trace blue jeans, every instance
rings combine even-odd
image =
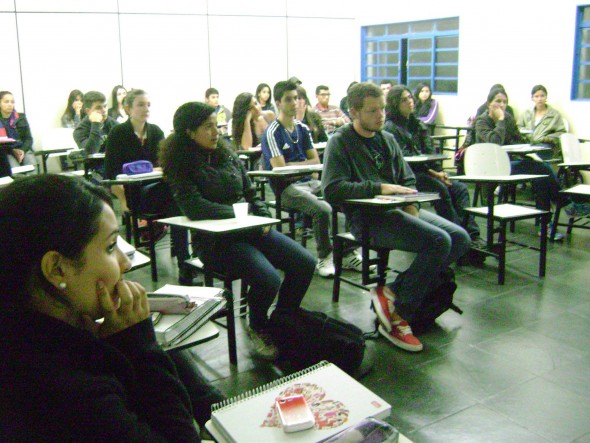
[[[332,245],[330,235],[330,222],[332,210],[331,206],[325,201],[318,198],[321,191],[321,182],[317,180],[308,180],[310,181],[293,183],[284,189],[281,195],[283,207],[293,209],[301,212],[312,217],[313,221],[314,238],[316,242],[318,257],[322,259],[327,257],[332,251]]]
[[[436,213],[447,220],[464,227],[467,231],[472,239],[480,236],[480,230],[472,214],[468,216],[466,224],[463,226],[464,214],[463,209],[471,206],[468,188],[464,183],[457,181],[453,181],[450,187],[439,180],[425,173],[419,172],[415,174],[416,176],[416,188],[422,192],[438,192],[441,198],[433,202]]]
[[[316,263],[316,259],[298,243],[283,234],[272,229],[265,236],[258,232],[247,234],[231,240],[226,239],[216,242],[213,250],[205,251],[199,257],[205,265],[209,266],[213,269],[244,280],[249,287],[247,298],[250,309],[250,327],[256,330],[265,329],[268,318],[268,311],[278,293],[277,309],[284,309],[288,310],[298,308],[310,284],[314,274]],[[284,278],[281,284],[281,277],[277,269],[284,271]]]
[[[461,227],[433,213],[423,210],[419,210],[419,218],[398,209],[386,211],[366,218],[365,222],[369,224],[369,234],[372,245],[416,253],[417,255],[405,273],[402,286],[396,279],[390,287],[396,295],[396,310],[402,318],[411,322],[427,294],[438,281],[440,272],[468,252],[471,243],[468,233]],[[357,236],[359,227],[354,225],[353,234]]]
[[[517,161],[511,161],[511,174],[531,174],[548,175],[548,177],[532,181],[532,186],[537,202],[537,208],[544,210],[551,210],[551,201],[557,202],[564,198],[559,194],[560,186],[556,176],[552,168],[547,163],[530,160],[519,160]]]

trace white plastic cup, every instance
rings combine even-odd
[[[247,203],[237,203],[233,204],[234,214],[235,212],[235,218],[244,218],[248,216],[248,213],[249,203],[245,202]]]

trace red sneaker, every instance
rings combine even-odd
[[[379,327],[379,332],[386,338],[394,344],[402,349],[412,352],[417,352],[422,351],[423,347],[422,343],[413,335],[411,328],[405,320],[404,320],[393,323],[391,332],[386,331],[381,324]]]
[[[371,294],[373,307],[381,324],[386,331],[390,332],[392,328],[392,315],[395,310],[394,304],[395,296],[391,290],[385,286],[379,286],[370,290]]]

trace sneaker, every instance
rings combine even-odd
[[[392,331],[388,332],[381,324],[378,329],[381,334],[395,345],[409,352],[417,352],[422,351],[423,347],[422,343],[413,335],[411,328],[406,321],[401,321],[393,323],[392,327]]]
[[[382,327],[388,332],[392,330],[392,315],[395,309],[394,304],[395,296],[389,288],[385,286],[380,286],[371,289],[372,305]]]
[[[479,236],[474,236],[471,240],[471,246],[472,248],[481,249],[486,249],[487,247],[487,241]]]
[[[270,361],[274,361],[278,356],[278,350],[272,339],[269,334],[263,331],[256,331],[250,328],[247,328],[247,332],[250,339],[253,345],[253,349],[252,353],[259,358]]]
[[[559,232],[557,232],[556,231],[555,236],[553,241],[562,241],[565,239],[565,235]],[[552,228],[552,224],[549,224],[547,228],[547,238],[550,239],[551,232]],[[541,236],[540,230],[538,234],[540,238],[540,234]]]
[[[324,278],[333,277],[335,274],[335,270],[333,260],[333,255],[331,252],[328,256],[322,259],[318,259],[318,262],[316,266],[316,270],[319,275]]]
[[[353,252],[343,257],[342,268],[348,270],[354,270],[362,273],[362,257],[358,252]],[[369,268],[370,271],[374,271],[377,267],[376,265],[371,265]]]
[[[566,214],[570,217],[584,217],[590,215],[590,205],[586,204],[578,203],[571,203],[564,208]]]

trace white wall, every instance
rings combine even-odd
[[[211,86],[219,88],[222,102],[231,109],[235,96],[244,91],[254,92],[261,81],[272,85],[293,75],[302,78],[312,97],[316,84],[327,83],[334,92],[333,101],[337,102],[345,93],[346,87],[358,72],[356,57],[351,57],[350,48],[358,44],[354,18],[346,4],[336,0],[323,1],[318,7],[313,0],[258,0],[251,2],[228,0],[221,2],[210,0],[110,0],[16,0],[16,8],[13,0],[0,0],[0,18],[4,47],[0,89],[14,92],[18,110],[25,110],[30,122],[36,146],[41,146],[44,131],[58,125],[71,89],[102,91],[109,100],[113,85],[123,84],[128,88],[143,88],[150,94],[152,103],[151,121],[167,132],[172,128],[172,116],[177,107],[186,101],[204,100],[204,91]],[[324,35],[337,35],[337,43],[326,48],[321,41]]]
[[[466,120],[485,100],[491,86],[497,82],[504,85],[517,115],[532,104],[529,93],[535,84],[545,84],[549,93],[549,103],[559,110],[571,124],[571,130],[581,137],[590,137],[590,128],[587,124],[590,105],[589,101],[572,101],[570,97],[574,48],[576,7],[587,3],[571,0],[552,2],[498,0],[489,5],[478,2],[421,0],[415,8],[383,8],[383,2],[376,0],[366,0],[357,15],[357,26],[460,16],[459,89],[457,96],[438,96],[443,122],[453,125],[463,125]]]
[[[142,88],[150,93],[152,101],[152,121],[168,132],[176,108],[187,100],[203,100],[205,89],[212,85],[220,90],[222,102],[231,109],[235,95],[245,91],[252,91],[260,81],[271,84],[294,75],[302,80],[312,101],[317,84],[328,84],[332,92],[331,102],[337,104],[351,81],[360,78],[360,27],[364,25],[390,23],[458,16],[460,20],[459,92],[454,96],[439,96],[442,123],[462,125],[485,99],[490,86],[495,83],[504,83],[517,114],[530,104],[530,88],[540,82],[549,89],[549,102],[564,113],[577,135],[590,138],[590,129],[586,125],[590,102],[570,100],[576,1],[563,0],[555,4],[545,2],[497,0],[493,7],[485,7],[477,2],[422,0],[411,7],[397,8],[398,1],[366,0],[361,3],[337,0],[258,0],[247,2],[240,0],[102,0],[15,0],[0,0],[0,18],[4,47],[0,89],[14,92],[18,109],[26,109],[38,147],[44,130],[58,125],[69,91],[76,88],[83,90],[97,89],[109,96],[113,86],[122,82],[128,88]]]

